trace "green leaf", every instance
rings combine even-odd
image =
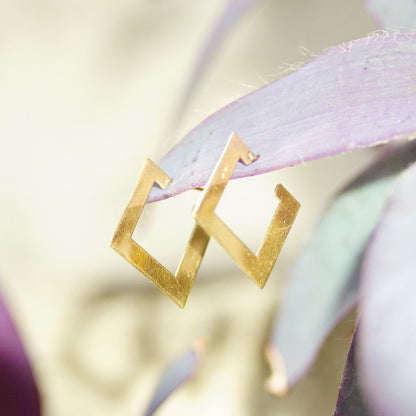
[[[416,291],[416,164],[413,164],[397,181],[368,247],[363,262],[360,293],[361,299],[361,317],[357,351],[362,377],[362,388],[373,416],[407,416],[415,414],[416,403],[416,317],[415,295]]]
[[[273,375],[269,384],[272,392],[276,394],[282,394],[298,382],[310,367],[327,335],[334,327],[358,302],[359,274],[361,259],[369,238],[378,220],[391,187],[398,174],[416,159],[416,143],[410,142],[403,146],[387,151],[381,159],[363,173],[340,193],[330,205],[315,230],[309,242],[298,259],[290,276],[285,296],[276,321],[268,349],[275,352],[271,356],[281,356],[284,365],[272,369]]]

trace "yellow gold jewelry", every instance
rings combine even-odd
[[[280,202],[274,214],[263,241],[255,255],[247,247],[215,213],[216,207],[235,168],[236,164],[240,159],[246,166],[258,159],[236,134],[233,132],[198,202],[193,209],[192,213],[197,223],[224,248],[231,257],[244,272],[253,279],[260,288],[264,287],[299,210],[300,204],[281,184],[277,185],[275,193]]]
[[[125,209],[111,243],[111,247],[146,276],[179,306],[183,308],[185,304],[210,238],[198,224],[195,225],[182,258],[175,275],[171,273],[132,239],[132,235],[154,183],[165,189],[171,181],[170,177],[148,158],[141,172],[137,183],[130,200]]]

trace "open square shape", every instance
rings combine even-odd
[[[175,275],[168,270],[131,238],[133,233],[152,188],[155,183],[165,190],[171,181],[170,177],[149,159],[146,159],[132,195],[124,211],[111,243],[111,247],[147,277],[179,306],[183,308],[191,289],[210,238],[198,224],[195,225]]]
[[[247,165],[258,159],[236,134],[232,133],[228,142],[207,184],[199,201],[195,206],[192,213],[197,223],[224,248],[231,257],[244,272],[253,279],[260,288],[264,287],[300,208],[299,202],[280,184],[275,188],[275,193],[280,202],[274,214],[265,236],[255,255],[215,213],[216,207],[234,170],[236,165],[240,160]]]

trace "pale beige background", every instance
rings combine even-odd
[[[106,415],[133,416],[143,412],[163,368],[201,336],[207,340],[206,356],[196,379],[178,392],[160,409],[158,415],[324,415],[332,412],[353,319],[349,318],[333,337],[310,376],[287,399],[272,398],[262,390],[268,372],[263,355],[272,316],[291,263],[330,195],[371,158],[371,152],[360,152],[230,184],[218,211],[253,249],[263,235],[276,204],[272,191],[279,180],[302,202],[302,210],[268,284],[262,292],[242,274],[215,242],[211,243],[187,305],[182,312],[109,248],[109,242],[146,156],[158,161],[174,142],[199,121],[228,102],[286,74],[326,48],[371,33],[375,28],[359,0],[263,0],[249,10],[232,30],[209,67],[181,123],[172,129],[172,118],[202,46],[224,5],[224,0],[1,0],[0,27],[0,204],[0,284],[24,338],[36,372],[47,416]],[[149,207],[134,236],[172,270],[176,267],[192,225],[190,210],[199,193],[195,191]]]

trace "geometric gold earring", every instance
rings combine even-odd
[[[165,189],[172,180],[156,164],[147,158],[141,172],[136,186],[122,216],[111,243],[111,247],[146,276],[179,306],[183,308],[185,304],[210,238],[201,227],[195,225],[175,276],[132,239],[132,235],[154,183]]]
[[[178,305],[183,308],[193,284],[211,236],[222,246],[241,269],[260,287],[264,287],[300,208],[300,204],[282,185],[278,185],[275,190],[276,195],[280,202],[274,214],[263,241],[255,255],[216,214],[215,210],[237,163],[241,160],[246,166],[258,159],[238,136],[233,132],[199,200],[192,210],[192,214],[196,222],[175,275],[170,272],[131,238],[154,183],[164,189],[172,182],[168,175],[149,159],[146,159],[135,188],[118,225],[111,243],[112,248],[139,270]]]
[[[280,202],[274,214],[265,236],[256,254],[251,251],[215,213],[215,209],[233,172],[236,165],[240,159],[246,166],[257,159],[252,152],[236,134],[233,132],[198,202],[193,209],[192,213],[198,225],[202,227],[207,234],[215,239],[227,252],[234,261],[259,287],[263,288],[269,276],[294,221],[300,208],[299,202],[281,185],[277,185],[275,193]]]

